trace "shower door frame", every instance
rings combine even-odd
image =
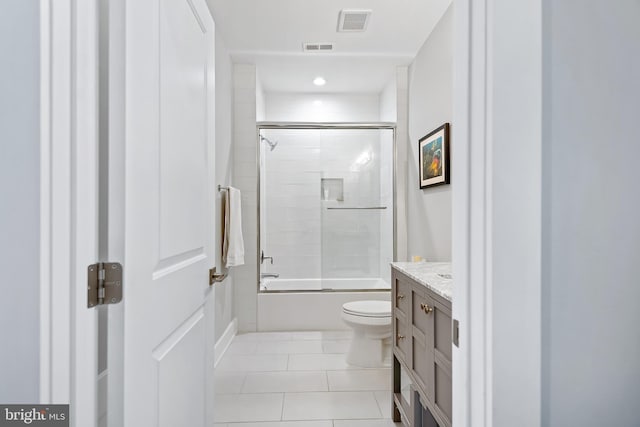
[[[265,121],[256,123],[257,159],[257,258],[257,293],[267,293],[260,291],[260,283],[261,265],[260,261],[261,247],[261,194],[260,190],[261,186],[261,157],[260,134],[261,130],[348,130],[391,130],[393,134],[392,137],[392,151],[393,155],[392,164],[392,186],[393,190],[392,194],[393,206],[392,220],[393,224],[393,241],[392,260],[397,262],[397,232],[398,228],[397,213],[397,190],[396,185],[398,181],[397,176],[398,169],[397,164],[397,123],[388,122],[278,122]],[[344,292],[353,290],[320,290],[318,291],[304,291],[307,292]],[[358,292],[380,292],[382,289],[359,289]],[[268,293],[288,293],[297,291],[279,291],[275,290]]]

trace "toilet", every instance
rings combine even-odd
[[[391,322],[391,301],[384,301],[364,300],[345,303],[342,308],[342,319],[353,331],[353,337],[347,355],[347,362],[352,365],[363,367],[382,367],[391,364],[387,353],[390,353],[389,339],[392,331]]]

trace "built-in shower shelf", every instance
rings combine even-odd
[[[321,178],[321,201],[344,201],[344,180],[341,178]]]

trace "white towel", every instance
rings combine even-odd
[[[241,194],[239,190],[229,186],[225,199],[225,213],[224,211],[225,220],[223,246],[223,253],[222,260],[226,267],[238,266],[244,264],[244,247],[242,231],[241,200]]]

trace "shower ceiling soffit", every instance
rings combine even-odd
[[[215,20],[218,32],[235,62],[256,63],[264,90],[292,92],[379,92],[394,74],[396,66],[409,64],[450,4],[452,0],[404,0],[400,1],[376,0],[325,0],[321,1],[287,0],[207,0]],[[337,32],[339,14],[342,9],[368,9],[372,11],[366,30],[362,32]],[[330,42],[335,44],[332,52],[303,53],[303,43]],[[323,88],[314,88],[311,82],[316,75],[321,75],[327,79],[327,85]]]

